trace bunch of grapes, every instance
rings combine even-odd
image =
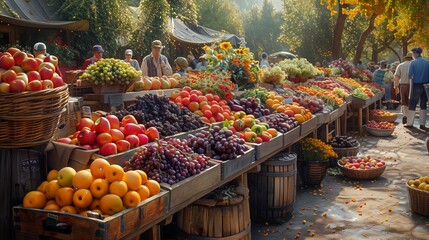
[[[223,130],[218,126],[214,126],[213,129],[208,130],[204,130],[194,135],[189,133],[188,138],[188,142],[193,151],[199,154],[203,154],[217,160],[229,160],[236,159],[239,155],[243,155],[248,148],[245,144],[245,140],[238,137],[239,136],[234,135],[232,131],[228,130]]]
[[[278,132],[285,133],[299,126],[299,122],[295,120],[295,118],[289,116],[283,113],[277,113],[266,116],[260,119],[261,122],[267,122],[270,128],[275,128]]]
[[[228,106],[234,111],[243,111],[247,114],[251,114],[255,116],[257,118],[271,114],[270,110],[265,108],[264,105],[260,104],[260,100],[257,98],[251,97],[247,97],[249,98],[242,98],[239,100],[235,99],[230,101],[228,101]],[[242,109],[236,107],[240,105]]]
[[[88,81],[96,85],[111,85],[115,84],[124,85],[129,85],[135,82],[141,75],[141,71],[137,71],[129,64],[119,59],[108,58],[110,59],[103,59],[87,67],[86,71],[81,75],[80,79]]]
[[[143,124],[147,127],[156,127],[160,132],[160,136],[170,136],[182,132],[186,132],[200,128],[204,126],[204,124],[198,116],[193,114],[188,108],[181,108],[176,104],[169,101],[168,97],[164,96],[159,96],[155,94],[148,94],[137,98],[136,102],[125,109],[114,113],[120,120],[125,116],[129,114],[134,116],[139,123]]]
[[[171,139],[167,141],[162,141],[158,144],[145,146],[139,149],[133,156],[130,161],[126,162],[126,170],[142,170],[147,173],[148,177],[157,181],[167,183],[171,185],[204,171],[208,165],[209,157],[202,155],[195,154],[189,146],[187,140]]]

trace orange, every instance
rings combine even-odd
[[[47,176],[47,180],[49,183],[49,181],[57,179],[58,171],[59,170],[54,169],[50,171],[49,172]]]
[[[209,111],[211,112],[211,106],[207,104],[208,105],[203,105],[205,106],[201,107],[201,110],[202,112]]]
[[[157,181],[153,180],[149,179],[151,180],[147,180],[146,184],[145,184],[147,188],[148,188],[150,192],[150,196],[153,196],[159,193],[160,191],[160,185]]]
[[[305,122],[305,120],[303,116],[304,115],[299,114],[295,114],[294,117],[299,123],[301,123]]]
[[[64,187],[59,189],[58,189],[55,194],[55,198],[56,204],[60,207],[69,206],[67,205],[72,205],[73,201],[74,190],[72,188],[68,187]]]
[[[286,111],[286,107],[284,106],[280,106],[275,110],[279,113],[284,113]]]
[[[105,174],[106,180],[110,182],[111,183],[117,181],[121,181],[124,175],[124,171],[122,167],[116,164],[112,164],[105,169]]]
[[[281,106],[282,105],[278,103],[274,103],[271,107],[276,110],[277,108]]]
[[[105,177],[105,170],[110,164],[107,160],[100,158],[98,158],[93,161],[90,166],[90,170],[93,177],[94,178],[100,178],[104,179]]]
[[[123,207],[123,203],[120,197],[114,194],[107,194],[100,199],[100,209],[103,213],[108,215],[112,215],[118,212],[122,211]]]
[[[48,204],[43,208],[44,210],[55,211],[60,211],[60,208],[57,204],[53,203],[52,204]]]
[[[84,216],[88,217],[88,214],[89,210],[86,210],[81,212],[78,214]]]
[[[199,103],[197,102],[190,102],[188,106],[188,109],[192,111],[192,112],[196,112],[194,111],[199,110]]]
[[[100,200],[98,199],[93,199],[93,200],[90,206],[89,207],[90,210],[100,209],[99,204],[100,206]]]
[[[96,179],[91,183],[90,190],[92,195],[96,198],[100,198],[105,195],[109,192],[109,183],[107,180],[103,179]]]
[[[43,193],[46,193],[48,182],[49,181],[45,181],[41,183],[37,189],[37,191],[39,191]]]
[[[274,103],[274,100],[269,98],[268,98],[265,103],[269,106],[271,107]]]
[[[296,114],[302,114],[302,107],[296,106],[292,106],[291,110]]]
[[[77,212],[79,213],[89,210],[86,208],[80,208],[76,206],[74,206]]]
[[[138,188],[137,192],[140,196],[141,197],[141,201],[143,201],[150,197],[150,192],[149,188],[145,185],[141,185],[139,189]]]
[[[72,182],[73,186],[78,189],[89,189],[93,180],[93,178],[92,173],[86,170],[80,170],[82,171],[78,171],[74,176]]]
[[[129,172],[125,172],[125,173],[122,180],[127,184],[128,190],[129,191],[135,191],[141,186],[142,182],[142,180],[140,174],[135,171],[127,171]]]
[[[273,128],[269,128],[268,130],[267,128],[267,132],[272,136],[270,137],[276,137],[278,134],[277,130]]]
[[[114,194],[122,198],[127,192],[128,190],[127,184],[123,181],[116,181],[112,183],[111,183],[109,188],[109,192],[112,194]]]
[[[56,204],[56,203],[55,199],[50,199],[52,200],[48,200],[45,206],[49,205],[50,204]]]
[[[203,112],[201,110],[197,110],[193,112],[194,114],[199,116],[200,117],[204,116]]]
[[[46,197],[47,199],[51,199],[55,198],[55,194],[57,190],[61,188],[57,180],[52,180],[47,184],[46,189]]]
[[[280,102],[284,101],[283,100],[283,97],[279,95],[276,95],[274,98],[274,99],[279,101]]]
[[[36,191],[31,191],[25,195],[23,202],[23,206],[27,208],[36,208],[41,209],[45,207],[47,200],[46,196],[42,192]]]
[[[61,208],[60,211],[60,212],[64,212],[68,213],[77,214],[77,210],[72,206],[65,206]]]
[[[275,93],[273,93],[271,92],[268,96],[269,99],[274,99],[275,97]]]
[[[135,191],[128,191],[123,198],[123,203],[126,208],[136,207],[141,201],[141,198],[139,194]]]
[[[80,189],[76,191],[73,196],[73,202],[76,207],[81,209],[86,208],[90,206],[93,200],[93,197],[89,189]]]

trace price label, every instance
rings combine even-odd
[[[82,106],[82,114],[83,118],[91,118],[91,113],[92,115],[91,111],[91,107],[89,106]]]

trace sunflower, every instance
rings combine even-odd
[[[241,48],[242,50],[243,55],[244,54],[248,54],[249,52],[249,48]]]
[[[211,52],[212,51],[210,47],[206,45],[205,45],[201,48],[206,52]]]
[[[218,54],[216,55],[217,59],[221,60],[225,58],[224,57],[223,54]]]
[[[227,50],[231,48],[232,48],[232,46],[230,42],[223,42],[220,44],[220,48],[226,50]]]

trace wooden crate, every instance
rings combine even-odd
[[[220,163],[221,163],[221,167],[222,179],[223,179],[227,178],[241,170],[243,167],[251,165],[256,159],[255,156],[255,150],[252,146],[250,149],[246,151],[244,155],[238,156],[236,159],[223,161],[218,160],[214,160]]]
[[[301,129],[300,136],[305,137],[303,136],[307,136],[307,135],[315,130],[316,130],[317,126],[317,119],[314,115],[312,118],[307,121],[302,123],[301,125]]]
[[[339,109],[334,109],[333,111],[329,113],[329,121],[327,122],[332,122],[336,120],[339,116]]]
[[[198,174],[191,177],[185,179],[177,183],[172,185],[164,183],[161,183],[161,187],[166,190],[170,192],[170,201],[169,205],[171,209],[182,203],[190,199],[195,195],[211,187],[216,185],[220,182],[221,178],[221,168],[219,163],[214,161],[209,161],[208,168],[202,172]]]
[[[348,104],[344,103],[338,107],[339,113],[340,111],[340,116],[342,116],[346,110],[347,106],[347,105]]]
[[[353,97],[351,94],[349,95],[346,97],[345,96],[345,101],[347,104],[352,102]]]
[[[352,105],[353,107],[364,108],[368,106],[369,105],[370,105],[372,98],[365,99],[367,100],[362,99],[352,96]]]
[[[318,113],[315,114],[315,115],[317,119],[317,125],[319,125],[327,123],[329,120],[329,115],[328,113],[320,112]]]
[[[163,138],[168,140],[172,138],[181,139],[187,139],[187,136],[190,134],[195,134],[203,130],[208,130],[208,126],[204,126],[206,127],[199,128],[191,131],[179,133],[171,136],[167,136]]]
[[[255,159],[260,159],[271,154],[272,153],[277,151],[283,149],[283,134],[279,133],[279,135],[273,138],[268,142],[264,142],[259,144],[253,143],[246,143],[249,145],[255,148]]]
[[[283,145],[284,147],[288,147],[294,143],[297,142],[300,137],[301,127],[302,126],[299,126],[287,132],[283,135]]]
[[[20,206],[13,207],[14,220],[14,224],[17,234],[17,239],[38,239],[43,237],[66,240],[67,239],[73,240],[80,239],[119,239],[127,236],[144,227],[148,223],[162,215],[167,213],[169,209],[169,192],[162,190],[160,193],[143,201],[136,207],[124,210],[103,220],[87,217],[75,214],[37,209],[24,208]]]

